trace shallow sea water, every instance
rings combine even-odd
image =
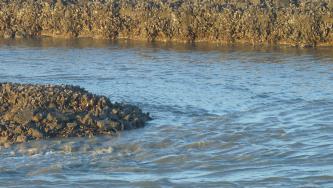
[[[121,101],[136,104],[152,115],[154,120],[149,122],[145,128],[123,132],[115,137],[74,138],[37,141],[0,148],[0,187],[195,187],[333,187],[333,49],[311,49],[248,47],[220,47],[204,44],[199,45],[169,44],[148,44],[129,42],[114,42],[83,40],[72,41],[45,39],[28,41],[0,41],[0,82],[42,83],[72,84],[81,86],[92,92],[108,96],[113,101]]]

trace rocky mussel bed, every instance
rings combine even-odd
[[[158,41],[197,42],[235,43],[266,44],[280,44],[305,47],[324,46],[333,46],[333,0],[0,0],[0,38],[30,38],[47,37],[74,38],[78,37],[112,39],[126,39]]]
[[[114,135],[119,131],[143,127],[146,121],[151,119],[148,113],[143,113],[141,109],[133,105],[118,103],[112,103],[107,97],[103,96],[95,95],[77,86],[61,85],[42,85],[24,84],[0,83],[0,145],[9,145],[15,143],[20,143],[33,140],[52,138],[79,137],[101,135]]]

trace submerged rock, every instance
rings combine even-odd
[[[66,85],[41,85],[23,84],[1,83],[0,86],[0,145],[25,142],[29,140],[34,140],[50,138],[75,137],[101,135],[113,135],[119,131],[143,127],[146,121],[150,120],[149,113],[144,113],[137,107],[132,105],[117,103],[111,103],[107,97],[92,94],[79,87]]]

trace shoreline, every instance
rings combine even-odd
[[[270,1],[248,0],[236,1],[232,0],[227,2],[219,1],[185,1],[165,2],[154,0],[147,2],[142,0],[132,1],[119,0],[103,1],[45,1],[16,0],[8,2],[0,0],[0,38],[41,38],[45,37],[60,38],[85,38],[115,40],[124,39],[143,41],[148,41],[190,43],[206,42],[224,45],[231,44],[270,45],[268,46],[281,45],[301,47],[333,46],[333,0],[323,0],[315,2],[304,0],[291,3],[287,0],[283,1],[274,0]]]

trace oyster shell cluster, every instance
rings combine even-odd
[[[281,44],[296,46],[333,46],[333,0],[212,0],[208,1],[202,0],[148,0],[38,0],[0,0],[0,38],[24,38],[48,36],[52,37],[71,38],[80,37],[112,39],[129,39],[155,41],[177,41],[186,42],[205,41],[221,43]]]
[[[25,142],[29,140],[64,137],[76,137],[100,135],[113,135],[119,131],[143,127],[146,121],[150,120],[149,113],[144,113],[137,107],[129,104],[113,103],[106,97],[93,94],[77,86],[63,85],[40,85],[26,84],[0,83],[0,145]]]

